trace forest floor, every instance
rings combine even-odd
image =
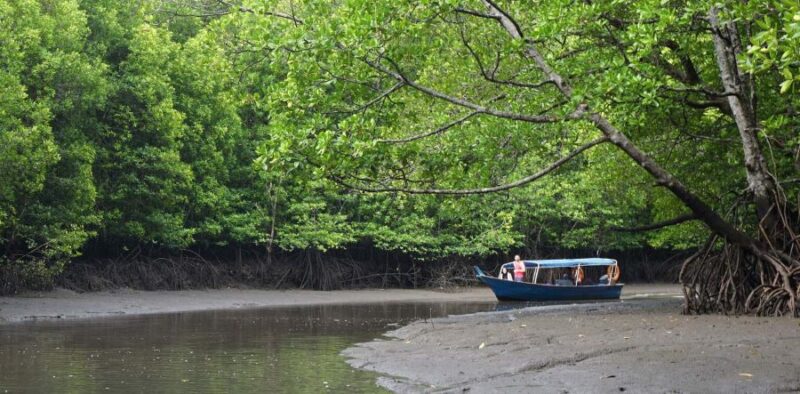
[[[386,338],[356,345],[343,352],[352,366],[381,373],[379,384],[396,392],[560,392],[634,392],[639,393],[692,392],[747,393],[800,392],[800,320],[791,318],[733,317],[718,315],[689,316],[680,314],[682,303],[677,286],[674,293],[629,292],[626,286],[622,302],[543,306],[499,312],[490,312],[420,321],[388,333]]]

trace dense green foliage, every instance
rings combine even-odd
[[[716,87],[720,84],[710,39],[697,15],[706,15],[712,1],[575,2],[571,1],[509,2],[508,7],[533,39],[545,43],[546,58],[575,86],[571,102],[561,103],[553,87],[529,88],[543,78],[521,54],[524,41],[511,39],[496,25],[456,9],[483,9],[481,2],[345,1],[254,2],[231,8],[218,1],[0,0],[0,265],[19,273],[33,286],[44,284],[90,244],[119,254],[135,246],[164,251],[230,245],[285,250],[330,250],[367,242],[381,250],[403,252],[422,259],[446,256],[483,256],[516,248],[547,246],[603,250],[647,247],[682,249],[698,246],[708,230],[696,221],[647,233],[609,232],[609,228],[658,222],[684,213],[686,208],[618,150],[600,145],[531,185],[496,193],[458,197],[436,195],[363,193],[341,186],[420,188],[471,188],[501,185],[535,173],[598,134],[588,122],[529,123],[478,114],[443,132],[408,143],[381,142],[427,132],[469,114],[467,109],[402,85],[373,66],[390,67],[422,85],[499,110],[533,114],[553,108],[556,115],[568,115],[576,103],[589,102],[720,213],[733,204],[746,184],[734,123],[679,74],[683,59],[691,59],[699,80]],[[800,132],[796,113],[800,75],[800,8],[795,1],[771,0],[731,6],[725,17],[753,20],[746,66],[758,78],[759,116],[765,127],[760,137],[770,148],[769,165],[779,179],[785,179],[788,199],[796,199]],[[499,80],[520,82],[516,85],[486,81],[481,66]]]

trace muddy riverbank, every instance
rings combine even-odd
[[[713,316],[686,316],[680,314],[681,299],[674,295],[632,297],[621,302],[562,306],[547,306],[436,319],[412,324],[388,333],[388,338],[360,344],[343,352],[353,367],[384,374],[379,383],[396,392],[635,392],[639,393],[692,392],[747,393],[800,392],[800,323],[797,319]]]
[[[405,302],[473,302],[490,301],[494,299],[491,291],[485,288],[472,288],[448,291],[420,290],[405,289],[345,290],[334,291],[225,289],[166,291],[143,291],[124,289],[85,293],[78,293],[63,289],[47,292],[31,292],[13,297],[0,297],[0,323],[36,320],[68,319],[128,315],[215,310],[227,310],[270,307],[339,304]]]
[[[445,290],[399,289],[344,290],[328,291],[290,290],[258,290],[230,288],[226,289],[167,291],[146,291],[123,289],[107,291],[80,293],[62,289],[46,292],[30,292],[12,297],[0,297],[0,323],[35,320],[67,319],[125,315],[271,307],[336,304],[404,302],[489,302],[496,300],[490,290],[484,287]],[[679,291],[674,285],[630,285],[625,291],[626,297],[644,294],[660,294]]]

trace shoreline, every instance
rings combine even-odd
[[[322,291],[304,290],[266,290],[233,288],[221,289],[164,291],[148,291],[121,289],[82,293],[61,289],[45,292],[29,292],[11,297],[0,297],[0,324],[30,321],[63,320],[132,315],[220,310],[230,310],[275,307],[336,304],[406,302],[496,302],[494,295],[486,286],[452,289],[373,289]],[[675,285],[655,284],[627,285],[623,295],[627,298],[675,291]]]
[[[681,314],[681,300],[674,296],[662,295],[633,297],[618,302],[531,307],[523,309],[449,317],[414,323],[390,332],[384,338],[354,345],[342,353],[352,367],[380,373],[379,385],[396,392],[624,392],[660,393],[669,392],[800,392],[800,322],[796,319],[713,315],[691,316]]]
[[[151,314],[264,308],[275,307],[339,304],[405,302],[489,302],[495,299],[488,288],[468,288],[449,290],[415,289],[374,289],[325,291],[303,290],[267,290],[228,288],[203,290],[149,291],[120,289],[95,292],[79,293],[63,289],[44,292],[29,292],[11,297],[0,297],[0,324],[6,324],[30,321],[48,321]]]

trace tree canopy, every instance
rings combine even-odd
[[[262,1],[183,0],[124,3],[102,0],[0,0],[0,76],[5,90],[0,102],[0,239],[4,266],[21,268],[30,278],[48,278],[90,245],[114,251],[138,247],[172,250],[230,245],[264,247],[271,251],[340,249],[366,242],[381,250],[401,252],[423,259],[447,256],[485,256],[515,248],[546,246],[603,250],[649,247],[678,250],[734,244],[762,263],[776,260],[788,287],[797,286],[797,213],[800,165],[800,126],[796,113],[800,72],[800,6],[794,1],[531,1]],[[781,252],[773,257],[766,244]]]

